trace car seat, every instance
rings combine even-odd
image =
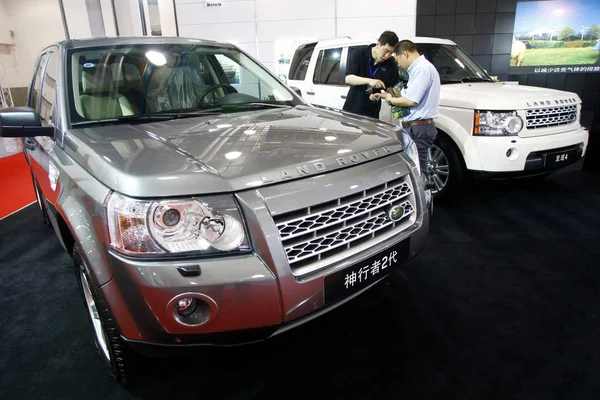
[[[122,116],[135,114],[135,108],[131,102],[123,95],[114,90],[114,83],[112,73],[105,64],[94,68],[84,69],[82,72],[82,89],[81,104],[83,113],[85,118],[94,120],[99,119],[108,119]]]

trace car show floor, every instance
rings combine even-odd
[[[124,390],[107,375],[94,344],[69,259],[51,230],[43,225],[34,204],[0,221],[1,353],[0,399],[245,399],[260,398],[389,399],[393,398],[488,399],[596,399],[600,389],[600,177],[582,171],[580,162],[540,182],[490,182],[471,185],[459,200],[435,205],[428,245],[425,251],[376,287],[325,316],[266,342],[237,348],[197,349],[182,356],[145,362],[138,383]]]

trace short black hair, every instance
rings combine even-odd
[[[382,46],[389,45],[393,47],[395,47],[398,43],[399,39],[397,35],[394,32],[390,31],[384,31],[380,36],[378,40],[380,45]]]
[[[409,40],[403,40],[399,42],[396,44],[394,51],[397,54],[406,51],[410,53],[419,52],[417,47],[416,44]]]

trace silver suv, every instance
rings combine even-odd
[[[37,60],[26,107],[3,110],[0,114],[0,137],[21,137],[44,222],[53,228],[64,248],[73,255],[75,272],[99,350],[114,377],[124,385],[131,379],[134,358],[160,348],[248,343],[272,337],[320,315],[353,298],[374,285],[425,246],[431,209],[431,195],[423,189],[415,146],[403,131],[383,122],[310,106],[256,61],[233,45],[193,39],[147,37],[64,41],[44,49]]]

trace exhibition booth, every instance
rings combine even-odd
[[[0,0],[0,272],[3,356],[0,398],[384,398],[546,398],[551,397],[590,398],[597,389],[598,272],[600,229],[600,6],[591,0],[401,0],[220,0]],[[311,372],[298,382],[297,374]]]

